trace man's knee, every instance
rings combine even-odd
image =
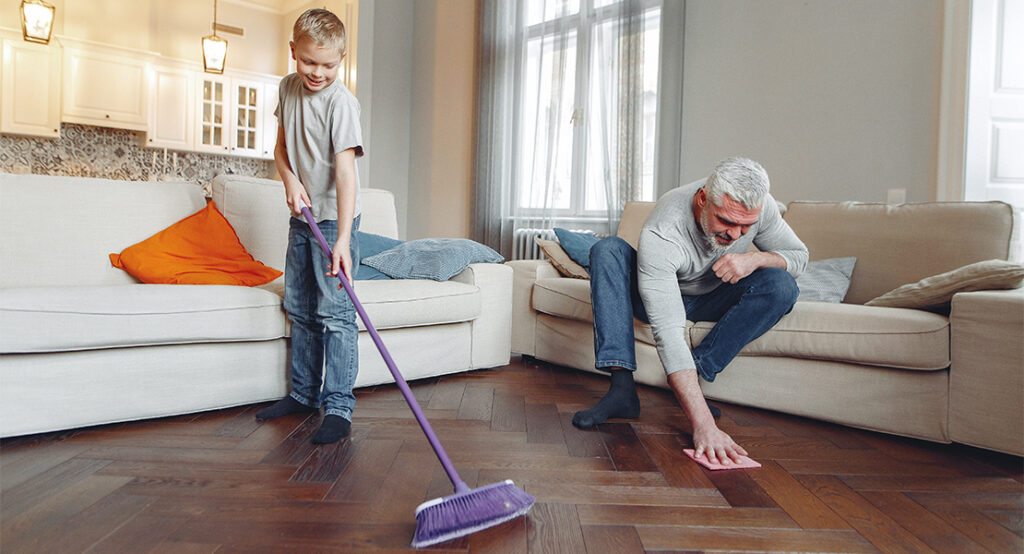
[[[774,300],[773,304],[782,308],[786,313],[793,307],[799,295],[799,289],[794,277],[785,270],[780,268],[764,268],[759,271],[761,279],[761,286],[765,293],[770,295]]]
[[[610,261],[618,261],[629,258],[633,251],[629,243],[617,236],[610,236],[602,239],[593,245],[590,251],[590,262],[592,267],[602,263],[606,263]]]

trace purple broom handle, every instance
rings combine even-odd
[[[456,492],[468,491],[469,487],[461,479],[409,387],[396,365],[357,297],[351,284],[345,276],[343,271],[339,271],[337,276],[348,295],[376,345],[401,392],[412,410],[415,417],[447,474],[454,487]],[[302,206],[301,210],[318,242],[328,259],[333,259],[330,248],[326,240],[307,206]]]

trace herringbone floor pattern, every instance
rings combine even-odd
[[[1024,470],[1021,459],[956,445],[941,445],[877,434],[759,410],[725,405],[721,424],[764,466],[758,470],[715,472],[704,471],[680,452],[690,442],[689,425],[667,391],[644,387],[641,392],[643,411],[639,420],[611,422],[587,433],[571,427],[571,412],[591,405],[607,388],[602,377],[519,359],[506,367],[414,382],[413,389],[462,476],[473,487],[510,478],[538,499],[529,516],[431,549],[450,552],[617,553],[651,551],[1024,552]],[[395,386],[360,390],[351,440],[316,448],[309,441],[320,419],[295,416],[264,423],[254,422],[255,406],[166,419],[5,440],[0,445],[0,549],[4,552],[308,552],[407,549],[415,527],[413,512],[418,503],[452,492],[447,480]]]

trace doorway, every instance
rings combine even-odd
[[[1011,260],[1024,261],[1024,246],[1021,239],[1022,221],[1024,217],[1024,0],[975,0],[971,3],[970,46],[968,81],[963,200],[974,201],[998,200],[1013,205],[1015,214],[1015,236],[1011,249]]]

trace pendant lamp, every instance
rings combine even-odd
[[[227,46],[227,41],[216,34],[217,4],[217,0],[214,0],[214,11],[213,34],[206,36],[202,38],[202,44],[204,71],[208,73],[222,74],[224,72]]]
[[[37,43],[48,44],[51,36],[55,12],[55,7],[42,0],[23,0],[20,7],[21,19],[24,40]]]

